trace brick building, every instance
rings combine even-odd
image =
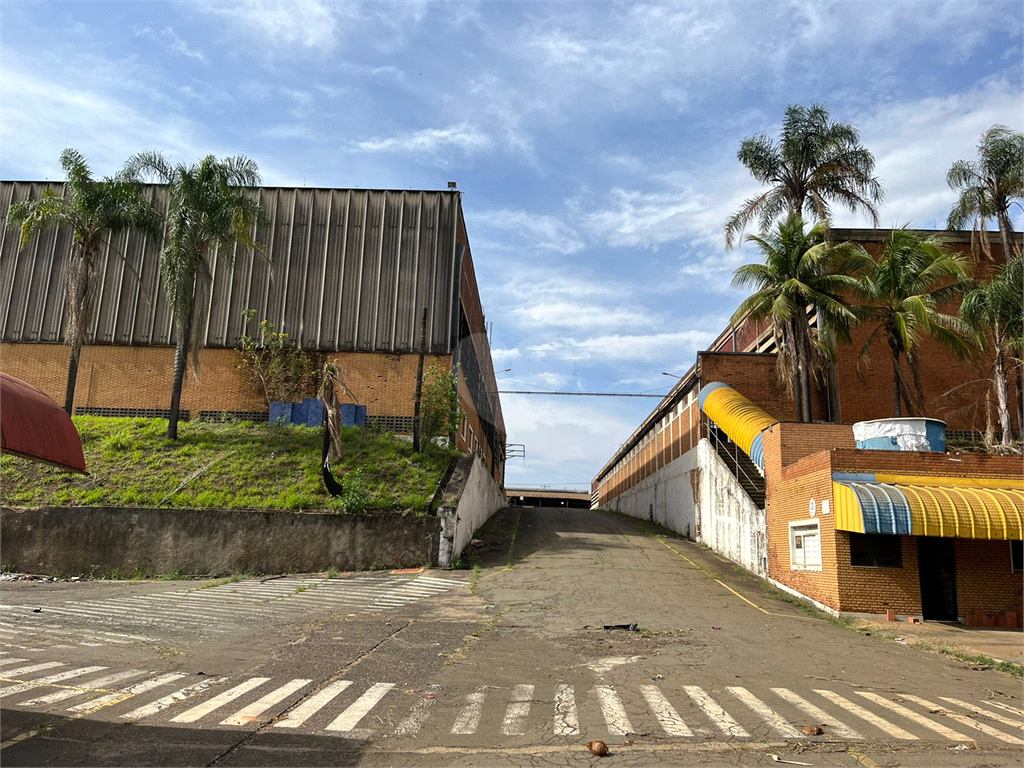
[[[892,416],[892,374],[886,348],[880,347],[861,377],[857,375],[859,353],[870,327],[856,329],[852,345],[840,346],[831,380],[813,394],[814,423],[795,423],[795,405],[776,377],[772,330],[747,323],[727,328],[598,473],[592,487],[595,505],[652,520],[698,540],[787,590],[836,613],[884,613],[1021,627],[1022,578],[1021,549],[1024,485],[1020,457],[856,449],[852,423]],[[974,364],[961,362],[934,342],[926,341],[921,356],[926,415],[946,419],[950,438],[982,428],[984,413],[963,403],[983,396],[983,389],[963,388],[955,401],[946,392],[982,375]],[[871,230],[833,230],[834,239],[858,242],[874,255],[887,232]],[[954,250],[970,251],[970,233],[929,233],[940,235]],[[984,273],[1002,263],[1001,247],[993,240],[993,262],[976,262],[976,273]],[[1014,428],[1020,430],[1018,403],[1010,403]],[[879,527],[879,510],[900,523]]]
[[[421,323],[426,309],[428,366],[435,362],[450,370],[457,366],[460,413],[457,440],[459,447],[479,454],[497,481],[503,483],[505,433],[470,246],[459,191],[411,191],[261,187],[257,192],[266,221],[254,235],[263,253],[237,248],[232,260],[216,260],[209,307],[201,332],[205,348],[200,354],[200,380],[187,376],[181,400],[182,418],[202,418],[227,413],[246,418],[264,418],[269,406],[254,382],[239,371],[237,348],[241,334],[255,334],[255,323],[264,318],[303,349],[321,351],[338,364],[355,400],[366,406],[369,420],[395,432],[411,432]],[[172,320],[162,288],[159,266],[160,243],[132,230],[115,237],[104,252],[90,344],[83,348],[75,396],[77,414],[166,416],[170,397],[174,354]],[[40,232],[21,249],[18,229],[7,226],[11,203],[39,196],[49,186],[60,194],[61,184],[0,181],[0,315],[3,323],[0,350],[2,370],[36,385],[60,401],[66,381],[68,350],[62,342],[65,319],[62,270],[71,248],[70,234],[61,228]],[[167,205],[163,188],[150,184],[145,192],[159,205]],[[246,328],[245,311],[253,310],[256,318]]]

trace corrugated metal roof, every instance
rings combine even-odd
[[[423,308],[428,307],[428,339],[431,353],[448,353],[452,347],[453,302],[459,300],[456,280],[456,245],[462,208],[458,192],[261,187],[257,192],[267,221],[255,235],[265,247],[262,255],[236,247],[232,265],[216,259],[209,308],[205,321],[205,344],[210,347],[234,347],[243,329],[243,312],[251,308],[306,349],[404,352],[416,350]],[[68,230],[41,231],[20,249],[18,228],[8,229],[7,215],[12,202],[39,196],[48,185],[59,191],[61,184],[0,181],[0,318],[4,342],[57,342],[62,339],[64,320],[62,271],[72,244]],[[163,294],[159,269],[159,243],[133,230],[115,237],[103,255],[100,285],[92,331],[93,344],[173,344],[171,317]],[[167,196],[160,185],[147,185],[146,193],[163,208]]]
[[[721,382],[712,382],[703,387],[699,396],[699,407],[713,421],[746,453],[763,472],[764,466],[763,441],[762,431],[780,421],[761,408],[730,386]]]

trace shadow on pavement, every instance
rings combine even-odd
[[[224,766],[347,766],[356,764],[364,751],[365,741],[337,736],[283,733],[275,729],[254,734],[248,731],[189,727],[154,726],[70,718],[4,709],[4,732],[23,734],[35,730],[37,734],[4,748],[0,760],[4,766],[207,766],[214,762]]]

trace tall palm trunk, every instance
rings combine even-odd
[[[1005,447],[1012,444],[1013,434],[1009,408],[1007,380],[1001,326],[997,320],[993,327],[993,338],[995,354],[993,382],[996,394],[998,416],[1002,432],[1001,445]]]
[[[891,345],[892,363],[893,371],[894,413],[894,417],[898,418],[902,416],[901,401],[901,386],[900,351],[898,346]]]
[[[189,349],[189,340],[191,332],[192,318],[193,313],[189,312],[185,328],[179,328],[179,336],[176,347],[174,365],[174,371],[167,438],[173,440],[177,440],[180,402]]]
[[[1018,436],[1024,441],[1024,380],[1022,380],[1022,369],[1024,365],[1020,359],[1012,359],[1012,363],[1015,370],[1015,382],[1018,428]]]
[[[1016,244],[1012,241],[1012,224],[1007,213],[1001,210],[998,214],[998,222],[1000,235],[1003,248],[1003,255],[1005,260],[1011,259],[1016,253],[1017,249],[1015,248]]]
[[[70,352],[68,368],[64,409],[69,416],[73,415],[74,400],[77,380],[81,348],[81,344],[73,342],[70,347]]]

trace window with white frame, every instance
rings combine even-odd
[[[791,570],[799,570],[822,571],[822,566],[820,529],[818,521],[791,522],[789,526],[790,536]]]

